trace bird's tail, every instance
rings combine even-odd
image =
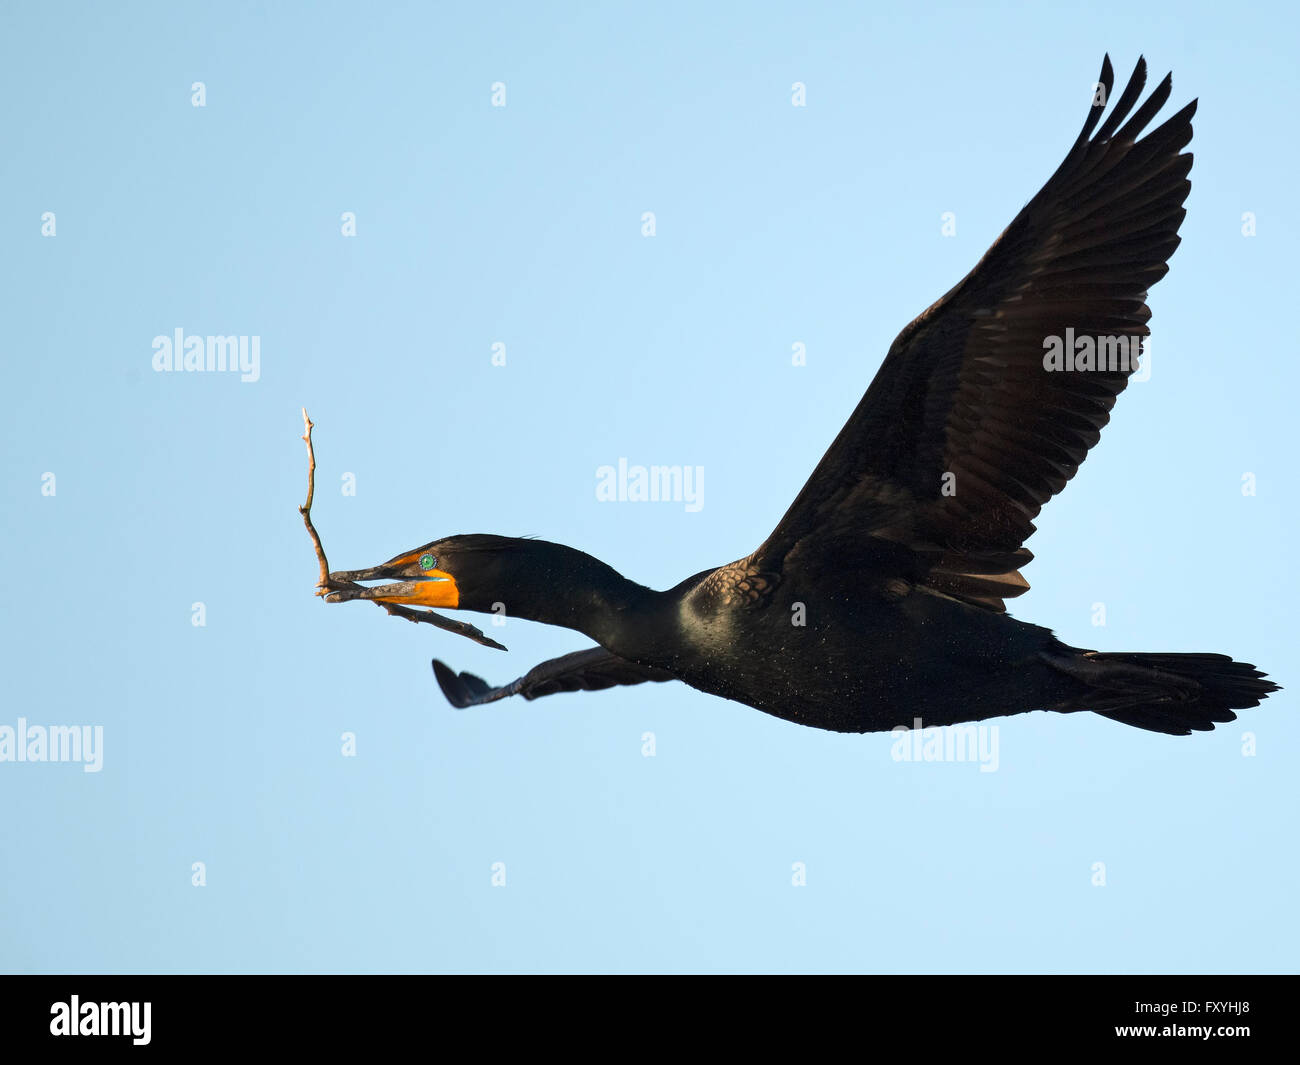
[[[1065,654],[1048,653],[1044,656],[1056,668],[1086,685],[1086,691],[1058,708],[1065,710],[1090,710],[1116,721],[1151,731],[1174,735],[1213,730],[1215,724],[1235,721],[1235,710],[1254,707],[1279,687],[1251,664],[1238,662],[1219,654],[1089,652]]]

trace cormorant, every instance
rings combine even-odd
[[[1065,645],[1047,629],[1006,615],[1003,602],[1029,588],[1019,570],[1033,558],[1024,546],[1040,508],[1076,474],[1134,370],[1148,326],[1147,292],[1167,271],[1188,195],[1194,101],[1139,139],[1171,93],[1170,75],[1134,110],[1147,78],[1143,59],[1103,123],[1114,79],[1108,56],[1082,131],[1059,168],[963,280],[901,331],[856,409],[780,522],[759,547],[741,560],[699,572],[662,593],[632,582],[593,556],[557,543],[479,534],[437,539],[372,569],[331,574],[338,581],[396,580],[401,583],[336,591],[326,597],[490,612],[504,602],[510,615],[579,630],[600,645],[543,663],[501,688],[433,661],[437,681],[453,706],[675,679],[799,724],[846,732],[886,731],[900,724],[944,725],[1034,710],[1089,711],[1147,730],[1181,736],[1236,719],[1233,710],[1255,706],[1278,687],[1252,666],[1217,654],[1099,652]]]

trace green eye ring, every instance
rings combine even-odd
[[[430,553],[426,553],[420,557],[418,563],[422,571],[427,571],[436,568],[437,564],[437,559]]]

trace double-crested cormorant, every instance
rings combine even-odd
[[[455,706],[675,679],[800,724],[847,732],[887,730],[901,724],[945,725],[1040,709],[1092,712],[1151,731],[1180,735],[1228,721],[1278,688],[1252,666],[1218,654],[1099,653],[1062,644],[1048,629],[1012,619],[1002,603],[1028,589],[1019,571],[1033,557],[1023,545],[1042,506],[1076,474],[1134,369],[1148,322],[1147,289],[1165,275],[1185,212],[1195,100],[1139,140],[1171,93],[1168,75],[1135,111],[1147,75],[1143,59],[1103,123],[1114,81],[1108,56],[1084,128],[1062,164],[966,277],[900,333],[858,406],[774,531],[752,554],[658,592],[632,582],[592,556],[555,542],[476,534],[436,540],[368,570],[332,574],[341,581],[396,580],[401,583],[333,592],[329,601],[356,599],[490,612],[502,602],[510,615],[579,630],[600,645],[552,660],[501,688],[433,661],[441,689]]]

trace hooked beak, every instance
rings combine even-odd
[[[373,587],[348,588],[330,592],[324,597],[327,604],[355,600],[372,600],[377,602],[430,607],[457,608],[459,601],[459,592],[453,575],[436,568],[422,571],[418,561],[422,551],[408,555],[400,556],[377,567],[355,571],[337,571],[330,573],[330,580],[351,583],[366,581],[392,580],[397,582]]]

